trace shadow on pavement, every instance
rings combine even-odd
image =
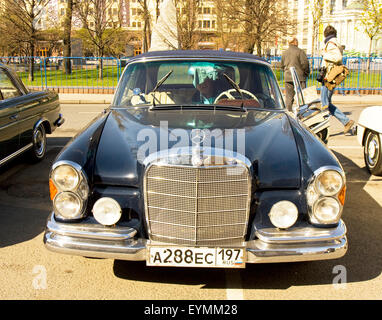
[[[335,266],[342,265],[347,269],[347,283],[371,280],[381,275],[382,261],[382,252],[379,247],[382,242],[382,229],[381,206],[363,188],[369,179],[380,183],[380,180],[370,176],[366,169],[358,167],[354,162],[335,151],[336,155],[346,171],[347,179],[352,182],[347,184],[347,194],[343,217],[348,229],[349,248],[345,256],[339,259],[308,262],[269,264],[247,264],[246,269],[238,270],[241,278],[241,284],[238,284],[238,288],[249,289],[286,289],[292,286],[302,286],[332,284],[334,279],[338,274],[333,271]],[[117,277],[130,280],[149,282],[156,282],[187,285],[204,284],[204,288],[221,288],[226,286],[224,279],[225,271],[221,269],[207,269],[146,267],[145,262],[114,261],[114,272]]]
[[[61,148],[70,139],[66,138],[48,138],[48,147],[45,159],[43,161],[33,164],[30,163],[25,155],[19,157],[8,163],[0,168],[0,248],[9,246],[29,240],[35,237],[44,231],[47,218],[51,209],[51,202],[49,196],[49,188],[48,184],[50,167]]]

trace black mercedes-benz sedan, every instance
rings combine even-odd
[[[94,120],[61,151],[52,166],[50,176],[50,196],[54,207],[48,219],[44,239],[46,247],[55,252],[92,257],[145,261],[148,266],[174,266],[243,268],[248,263],[289,262],[340,258],[347,252],[346,227],[341,218],[345,201],[346,185],[344,170],[332,152],[300,120],[298,116],[287,111],[275,76],[268,62],[249,54],[219,51],[165,51],[147,53],[130,59],[119,82],[112,105]]]
[[[58,95],[57,93],[45,91],[37,92],[29,91],[24,85],[20,78],[14,72],[4,65],[0,63],[0,166],[21,154],[27,152],[30,160],[37,161],[44,158],[46,150],[46,135],[52,133],[56,128],[64,123],[64,119],[60,113],[60,107]]]

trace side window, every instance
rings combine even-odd
[[[0,69],[0,87],[1,95],[4,100],[11,98],[13,98],[21,95],[21,93],[19,90],[13,83],[6,72],[2,69]]]

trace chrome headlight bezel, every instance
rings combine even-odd
[[[308,210],[309,219],[312,224],[317,225],[328,226],[338,224],[339,220],[340,221],[343,209],[343,205],[340,200],[340,195],[346,187],[346,178],[344,172],[341,168],[337,167],[330,166],[326,166],[319,169],[315,171],[313,175],[309,181],[306,191],[306,198]],[[327,192],[322,188],[318,187],[318,179],[326,173],[330,174],[334,172],[339,176],[342,180],[341,186],[336,188],[333,192]],[[316,212],[317,207],[320,202],[326,199],[329,201],[335,200],[338,205],[338,211],[333,215],[333,219],[329,219],[325,220],[320,217]]]
[[[89,189],[88,180],[86,175],[84,171],[80,165],[74,162],[70,161],[59,161],[54,163],[50,172],[50,179],[53,183],[57,190],[57,192],[53,199],[52,198],[54,211],[56,218],[62,220],[76,220],[85,217],[86,213],[87,202],[89,194]],[[71,217],[66,217],[60,213],[57,207],[56,203],[58,195],[63,193],[73,193],[80,200],[81,204],[80,209],[76,215]],[[67,166],[74,170],[78,178],[78,180],[75,186],[67,187],[67,188],[56,181],[55,180],[54,174],[59,166]]]

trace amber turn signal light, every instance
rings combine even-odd
[[[338,199],[340,202],[342,206],[344,206],[346,193],[346,186],[344,186],[338,195]]]
[[[54,198],[58,192],[58,191],[55,185],[52,180],[51,178],[49,181],[49,182],[50,199],[53,201]]]

